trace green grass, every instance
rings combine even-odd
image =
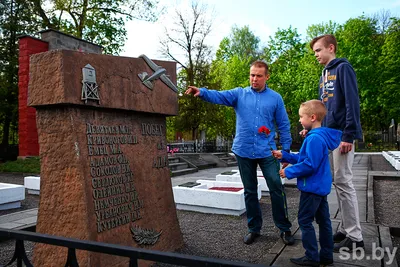
[[[39,157],[28,157],[30,158],[22,159],[18,159],[15,161],[9,161],[2,163],[0,163],[0,172],[8,172],[27,173],[31,173],[40,174],[40,161]]]

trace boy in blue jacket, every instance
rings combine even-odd
[[[330,169],[329,152],[338,147],[341,141],[342,132],[338,130],[324,127],[320,127],[326,114],[326,109],[323,103],[318,100],[310,100],[300,105],[299,114],[299,121],[308,132],[298,154],[294,154],[283,151],[273,151],[274,157],[279,159],[283,162],[287,162],[292,164],[291,166],[280,170],[280,177],[291,179],[297,177],[297,187],[301,191],[298,216],[298,221],[302,234],[302,241],[305,252],[305,256],[298,258],[290,258],[291,262],[304,266],[311,266],[328,265],[333,263],[333,248],[332,229],[328,204],[327,197],[331,190],[332,182],[332,177]],[[318,245],[315,231],[313,225],[314,217],[319,225],[320,244],[321,249],[318,253]]]

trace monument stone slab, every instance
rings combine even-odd
[[[34,55],[31,59],[28,104],[36,108],[41,163],[40,200],[36,231],[41,233],[165,251],[174,251],[184,245],[178,222],[172,190],[166,145],[166,116],[176,115],[178,110],[176,90],[155,75],[146,81],[154,86],[150,90],[137,75],[144,72],[151,74],[155,72],[143,58],[130,58],[63,50],[56,50]],[[34,266],[61,266],[66,263],[67,249],[37,243],[34,250]],[[80,266],[127,266],[128,259],[104,254],[77,251],[77,256]],[[175,62],[153,61],[156,65],[163,69],[163,79],[176,83],[176,66]],[[139,266],[147,266],[151,263],[142,261]]]

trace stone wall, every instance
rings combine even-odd
[[[48,43],[39,39],[28,36],[22,36],[19,40],[19,70],[18,74],[19,78],[18,84],[19,90],[18,101],[19,123],[18,133],[19,135],[19,156],[22,157],[39,155],[39,150],[38,137],[36,123],[36,112],[35,108],[27,106],[29,75],[29,71],[30,57],[31,55],[43,52],[48,51]]]
[[[61,32],[54,30],[48,29],[50,30],[45,30],[40,32],[42,40],[48,42],[49,46],[49,50],[63,49],[70,50],[75,50],[75,51],[92,53],[101,54],[102,52],[102,47],[98,45],[92,43]]]

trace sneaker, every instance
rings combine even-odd
[[[302,256],[304,257],[296,258],[290,258],[290,261],[295,264],[302,266],[312,266],[319,267],[319,262],[313,261],[308,259],[307,256]]]
[[[335,243],[339,243],[345,239],[346,238],[346,234],[343,234],[342,232],[338,232],[334,234],[333,237],[333,242]]]
[[[286,231],[288,232],[282,232],[280,235],[280,236],[282,239],[284,244],[289,245],[293,245],[294,243],[294,237],[292,236],[290,231]]]
[[[333,251],[336,252],[340,252],[340,249],[343,248],[347,248],[346,251],[349,252],[356,248],[364,248],[364,242],[362,241],[354,241],[347,237],[344,240],[339,243],[335,244],[334,247]]]

